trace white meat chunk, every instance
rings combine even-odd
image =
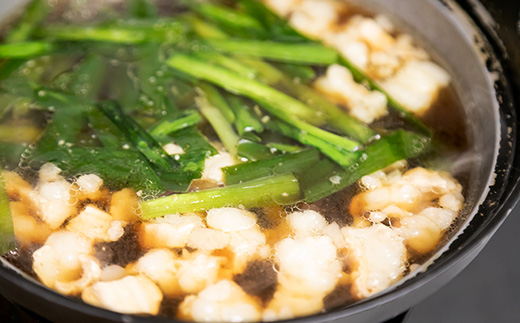
[[[287,16],[303,1],[301,0],[265,0],[264,2],[275,12],[282,16]]]
[[[76,181],[76,185],[77,184],[80,190],[86,193],[94,193],[100,190],[103,184],[103,180],[98,176],[94,174],[88,174],[80,176]]]
[[[206,219],[209,228],[226,233],[228,240],[227,248],[231,250],[234,254],[234,269],[239,272],[244,269],[250,259],[256,256],[264,258],[269,255],[270,249],[266,242],[265,234],[260,229],[256,223],[256,215],[248,211],[236,208],[220,208],[209,210]],[[207,237],[210,238],[217,238],[216,233]],[[221,246],[222,242],[216,245]],[[223,242],[224,238],[219,241]]]
[[[190,236],[188,243],[189,247],[197,249],[202,252],[208,253],[220,249],[226,249],[232,252],[233,256],[233,263],[232,267],[234,272],[241,272],[246,266],[248,261],[255,257],[266,258],[270,255],[270,247],[266,243],[266,239],[264,234],[256,225],[254,228],[240,231],[224,232],[214,229],[202,228],[194,230]]]
[[[358,215],[368,211],[381,211],[390,206],[395,206],[406,212],[411,212],[416,213],[427,207],[434,206],[445,207],[453,211],[458,211],[462,208],[464,199],[462,195],[462,187],[449,173],[430,170],[421,167],[417,167],[400,174],[395,174],[396,170],[386,173],[380,171],[362,178],[361,182],[367,190],[355,196],[351,204],[351,214]]]
[[[80,233],[95,241],[116,241],[124,234],[123,223],[120,221],[113,221],[112,216],[92,205],[88,205],[82,212],[72,219],[69,222],[66,227],[69,231]]]
[[[352,291],[357,298],[364,298],[377,293],[385,289],[398,280],[403,274],[406,268],[407,252],[404,243],[404,239],[398,235],[391,229],[381,224],[377,224],[367,228],[360,228],[344,227],[342,230],[348,252],[348,260],[354,269],[352,273],[353,282]]]
[[[344,238],[341,232],[341,230],[339,226],[336,222],[332,222],[323,229],[323,235],[327,236],[332,240],[334,244],[338,249],[339,250],[343,248],[344,248]]]
[[[338,26],[336,31],[326,34],[325,41],[330,45],[337,48],[341,54],[353,63],[357,67],[371,76],[377,79],[385,78],[394,74],[399,67],[404,57],[400,57],[396,50],[396,40],[374,19],[357,15],[350,18],[346,24],[342,26]]]
[[[188,253],[186,250],[181,257],[166,249],[154,249],[149,251],[136,262],[135,270],[140,273],[145,275],[156,283],[166,295],[177,295],[182,293],[189,294],[196,293],[203,289],[208,285],[216,282],[218,278],[219,272],[225,261],[223,257],[212,256],[201,252]]]
[[[193,295],[186,297],[179,307],[181,318],[201,322],[249,322],[261,320],[261,312],[259,306],[254,299],[245,293],[237,284],[230,280],[222,280],[213,285],[208,286],[197,295]]]
[[[221,231],[207,228],[197,228],[199,229],[194,229],[190,235],[187,245],[192,248],[202,250],[200,251],[210,252],[214,250],[223,249],[228,245],[230,239],[229,235]]]
[[[276,292],[263,313],[263,320],[268,321],[287,320],[292,318],[314,314],[320,312],[323,308],[323,301],[321,297],[317,297],[317,295],[299,295],[280,287]]]
[[[224,182],[224,174],[221,169],[221,168],[234,165],[235,162],[232,156],[228,153],[224,152],[221,152],[218,154],[210,157],[205,160],[205,164],[201,179],[213,180],[220,184]]]
[[[387,99],[381,92],[375,91],[370,91],[360,84],[356,83],[353,78],[352,73],[345,67],[338,65],[332,65],[328,68],[325,76],[318,79],[315,83],[315,87],[320,91],[329,96],[334,100],[341,104],[345,105],[349,109],[351,114],[358,119],[366,123],[371,123],[378,118],[384,116],[388,113],[387,106]]]
[[[31,215],[31,205],[20,201],[11,201],[9,203],[13,224],[14,233],[17,241],[22,247],[30,247],[33,243],[40,244],[44,244],[47,239],[53,232],[46,224],[41,222]]]
[[[118,280],[126,276],[127,276],[127,272],[123,267],[116,265],[110,265],[103,268],[99,280],[102,281],[111,281]]]
[[[64,180],[64,178],[60,175],[61,171],[59,167],[54,164],[50,163],[44,163],[46,164],[42,165],[39,171],[38,176],[40,181],[43,182],[51,182]]]
[[[418,115],[424,114],[435,100],[437,98],[439,91],[450,83],[450,76],[446,71],[436,64],[429,61],[410,61],[392,77],[382,82],[381,85],[390,95],[404,106],[408,110]]]
[[[196,252],[189,254],[184,254],[182,258],[178,262],[178,283],[182,291],[189,294],[193,293],[197,293],[203,289],[208,285],[216,282],[219,276],[220,271],[225,262],[225,258],[208,255],[202,252]]]
[[[329,31],[336,23],[339,17],[339,10],[341,6],[337,1],[325,0],[303,0],[299,6],[295,7],[289,19],[289,23],[295,28],[307,35],[313,38],[320,38],[325,33]]]
[[[433,194],[437,195],[437,197],[447,194],[456,194],[462,192],[462,186],[447,172],[430,170],[420,167],[412,169],[403,174],[402,179],[403,182],[413,185],[419,188],[421,192]],[[458,206],[462,207],[461,202]]]
[[[357,16],[352,17],[342,31],[342,32],[347,34],[352,39],[356,39],[361,40],[373,49],[387,49],[393,46],[395,40],[375,19],[357,15]]]
[[[391,35],[393,27],[386,17],[380,15],[374,18],[357,15],[350,18],[347,23],[341,26],[337,25],[335,29],[321,37],[325,42],[339,50],[341,54],[351,61],[352,63],[373,78],[379,81],[386,79],[394,75],[407,62],[413,60],[428,60],[429,56],[425,51],[415,46],[411,37],[406,34],[400,34],[395,37]]]
[[[339,279],[342,271],[340,262],[337,258],[337,250],[330,236],[312,236],[312,231],[306,231],[310,236],[283,239],[275,245],[275,258],[279,266],[278,279],[279,285],[272,299],[264,311],[263,320],[270,321],[284,319],[289,319],[294,317],[312,314],[320,311],[323,307],[323,299],[329,292],[333,290]],[[291,222],[302,220],[302,211]],[[326,225],[322,230],[327,231]]]
[[[79,294],[86,286],[95,281],[100,277],[101,271],[99,264],[95,258],[91,256],[93,250],[92,241],[80,234],[66,231],[58,231],[49,236],[44,245],[33,253],[33,269],[41,281],[48,287],[55,289],[64,294],[73,295]]]
[[[186,246],[190,235],[193,230],[204,227],[202,220],[199,216],[186,214],[184,215],[172,214],[154,220],[149,222],[142,223],[139,231],[141,245],[145,248],[181,248]]]
[[[287,215],[286,219],[289,226],[297,237],[309,237],[322,235],[330,237],[337,248],[342,248],[344,243],[340,228],[338,224],[334,222],[329,224],[323,216],[317,212],[312,210],[306,210],[299,212],[294,212]]]
[[[29,197],[38,210],[38,214],[43,221],[48,224],[51,229],[56,229],[61,226],[64,221],[75,213],[76,209],[73,205],[69,203],[70,196],[71,184],[64,180],[60,180],[52,182],[41,182],[36,189],[29,194]]]
[[[85,289],[82,294],[83,301],[92,305],[104,308],[121,313],[136,314],[149,314],[154,315],[158,313],[163,296],[160,289],[148,277],[141,275],[136,276],[127,276],[121,279],[105,282],[97,282]]]
[[[361,41],[355,40],[349,41],[340,41],[338,45],[336,45],[337,48],[342,55],[350,60],[355,66],[359,68],[363,71],[367,71],[369,67],[371,57],[371,53],[369,48],[367,44]]]
[[[170,155],[180,155],[185,153],[182,147],[173,143],[169,143],[163,146],[163,147],[166,152]]]
[[[393,33],[395,30],[395,28],[393,24],[388,17],[385,16],[381,14],[379,14],[374,17],[374,21],[382,28],[388,33]]]
[[[227,207],[222,208],[218,208],[212,209],[207,212],[206,222],[210,228],[217,229],[224,232],[228,232],[246,230],[254,228],[256,224],[256,216],[252,213],[242,209]]]
[[[407,245],[419,253],[427,253],[435,248],[443,237],[443,233],[448,229],[455,218],[457,217],[458,213],[452,210],[435,207],[430,207],[425,209],[418,214],[402,218],[395,230],[399,235],[406,239]]]
[[[173,252],[168,249],[154,249],[149,251],[142,257],[138,261],[135,268],[138,272],[145,275],[157,284],[166,295],[174,295],[179,293],[179,287],[176,260],[177,256]]]
[[[350,212],[354,217],[354,225],[370,225],[370,223],[379,223],[387,219],[390,220],[393,229],[401,236],[406,239],[406,244],[420,254],[426,253],[434,249],[442,238],[444,233],[457,217],[464,204],[464,198],[462,194],[462,186],[449,173],[430,170],[421,167],[417,167],[401,174],[399,169],[388,169],[363,177],[361,182],[367,190],[355,196],[350,204]]]
[[[287,215],[287,220],[289,225],[295,234],[299,236],[311,236],[316,235],[322,232],[328,224],[323,216],[317,212],[310,210],[299,212],[294,212]]]
[[[56,229],[68,218],[75,213],[75,208],[70,198],[71,184],[58,174],[62,171],[55,164],[47,163],[40,168],[39,175],[40,182],[35,190],[26,188],[23,193],[36,208],[38,216],[52,229]]]
[[[337,258],[337,250],[332,240],[327,236],[314,236],[316,237],[287,238],[280,241],[275,247],[275,256],[276,260],[279,265],[279,272],[278,276],[279,284],[285,289],[291,291],[295,294],[300,295],[314,295],[315,297],[324,296],[334,288],[339,278],[341,271],[341,266]]]
[[[248,262],[256,257],[261,258],[267,258],[270,254],[271,250],[270,246],[266,244],[265,234],[257,227],[252,229],[233,232],[228,233],[230,240],[228,247],[234,254],[233,265],[234,272],[242,272],[246,267]]]
[[[78,259],[81,265],[81,275],[78,279],[71,281],[56,281],[54,287],[57,291],[63,294],[70,295],[79,295],[87,286],[100,279],[102,271],[99,263],[95,257],[88,255],[83,254],[78,256]]]
[[[349,11],[348,5],[342,1],[319,0],[281,1],[275,1],[267,0],[268,5],[283,16],[288,17],[291,25],[301,32],[311,37],[316,38],[335,48],[352,63],[380,84],[394,98],[410,111],[419,115],[423,115],[433,103],[441,89],[449,84],[451,77],[440,67],[431,61],[429,55],[422,49],[415,45],[412,37],[407,34],[392,35],[394,28],[391,22],[385,16],[379,15],[374,18],[358,15],[350,16],[346,22],[342,22],[339,18],[341,14]],[[370,123],[374,118],[362,110],[353,109],[352,114],[362,121]],[[321,87],[326,89],[330,82]]]
[[[381,170],[375,172],[371,174],[364,176],[360,179],[360,184],[368,190],[372,190],[381,187],[385,184],[397,182],[401,177],[404,170],[408,165],[405,159],[394,163]]]

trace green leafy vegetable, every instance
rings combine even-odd
[[[15,245],[15,240],[13,224],[9,202],[9,199],[6,191],[5,182],[3,178],[0,173],[0,254],[4,254],[9,251],[14,249]]]
[[[183,194],[177,194],[148,201],[141,203],[142,219],[150,219],[174,213],[183,213],[199,211],[228,206],[231,207],[260,207],[275,204],[285,205],[297,202],[301,199],[300,190],[297,179],[292,174],[286,174],[262,178],[221,188],[212,189]]]

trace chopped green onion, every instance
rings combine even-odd
[[[335,50],[317,43],[282,43],[270,41],[262,41],[242,39],[218,39],[216,40],[206,39],[207,43],[217,50],[236,55],[243,55],[277,61],[286,62],[297,64],[320,65],[330,65],[336,63],[338,59],[338,54]]]
[[[167,119],[163,120],[158,124],[150,131],[150,135],[157,138],[163,137],[173,132],[179,131],[179,130],[196,125],[202,121],[201,116],[196,112],[194,111],[183,117],[172,119]]]
[[[205,62],[184,54],[174,54],[167,62],[167,64],[179,71],[192,77],[207,81],[222,87],[230,92],[246,96],[258,102],[264,103],[270,107],[270,112],[276,115],[284,116],[291,115],[302,119],[312,123],[321,123],[322,117],[319,112],[314,111],[310,108],[299,101],[275,89],[260,82],[241,76],[238,74],[220,67],[209,64]]]
[[[240,164],[226,167],[222,169],[225,175],[225,180],[227,185],[245,182],[259,178],[287,173],[293,173],[301,176],[305,176],[304,173],[312,166],[319,162],[320,158],[318,150],[314,149],[308,149],[299,152],[287,154],[280,156]]]
[[[44,41],[33,41],[31,42],[24,42],[12,43],[0,44],[0,58],[19,59],[24,59],[51,54],[59,47],[56,44]]]
[[[399,130],[378,140],[368,146],[353,164],[349,168],[345,169],[337,165],[326,159],[323,160],[313,168],[313,172],[308,172],[305,177],[300,178],[306,202],[313,202],[330,195],[352,184],[363,176],[368,175],[380,169],[382,169],[400,160],[418,157],[428,151],[431,147],[431,142],[430,138],[415,133]]]
[[[13,225],[13,221],[10,208],[8,195],[7,194],[5,185],[5,181],[0,173],[0,254],[4,254],[11,250],[13,250],[15,246],[15,238]]]
[[[224,187],[182,194],[176,194],[148,201],[142,202],[140,205],[142,212],[141,218],[147,220],[163,216],[169,214],[184,213],[207,210],[214,208],[227,207],[260,207],[274,204],[285,205],[293,204],[301,199],[299,183],[297,179],[291,174],[284,174],[254,180]]]

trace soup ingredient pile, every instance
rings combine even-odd
[[[161,315],[196,321],[270,321],[308,315],[343,306],[383,291],[411,271],[410,264],[434,251],[464,206],[462,187],[449,173],[425,168],[425,161],[440,152],[433,139],[436,133],[421,121],[451,77],[406,35],[397,32],[385,16],[371,16],[342,1],[323,0],[227,1],[112,1],[105,4],[32,0],[23,15],[7,29],[0,47],[0,158],[5,186],[1,188],[2,246],[7,258],[50,288],[93,305],[122,313]]]

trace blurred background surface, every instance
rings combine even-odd
[[[438,292],[411,310],[405,322],[410,323],[462,323],[466,322],[477,323],[511,323],[520,322],[520,208],[518,205],[476,259],[458,276]]]

